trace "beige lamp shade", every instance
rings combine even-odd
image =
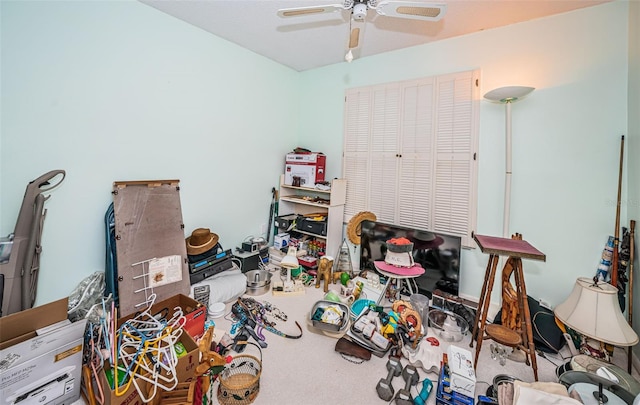
[[[570,328],[590,338],[616,346],[634,346],[638,341],[638,336],[628,323],[622,313],[618,299],[618,288],[604,282],[595,282],[589,278],[583,277],[577,279],[570,296],[562,303],[556,306],[554,312],[556,317]]]
[[[282,259],[280,264],[282,268],[291,269],[295,269],[299,267],[299,262],[297,258],[297,251],[296,247],[290,246],[288,249],[286,256]]]

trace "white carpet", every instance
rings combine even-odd
[[[317,331],[308,323],[309,313],[314,304],[324,296],[322,288],[307,287],[305,295],[283,297],[267,294],[251,297],[261,302],[269,302],[287,314],[288,322],[277,321],[276,328],[286,333],[297,334],[296,321],[303,327],[303,337],[296,340],[284,338],[264,330],[268,347],[262,350],[263,372],[260,381],[260,391],[254,403],[258,405],[265,404],[366,404],[385,403],[376,394],[376,385],[379,379],[387,376],[386,363],[387,359],[374,356],[362,364],[354,364],[342,358],[334,349],[337,339]],[[490,354],[490,341],[484,341],[476,370],[477,377],[476,396],[485,394],[495,375],[507,374],[528,382],[534,381],[532,367],[508,360],[506,366],[501,366],[497,360],[492,360]],[[555,354],[548,359],[537,356],[539,381],[556,382],[555,366],[567,362]],[[433,389],[426,404],[435,404],[435,393],[438,375],[419,369],[420,381],[426,378],[433,380]],[[617,348],[613,360],[621,367],[626,370],[626,352]],[[217,330],[230,330],[231,322],[226,317],[215,319]],[[405,386],[402,377],[395,377],[392,382],[396,392]],[[469,348],[469,335],[456,345],[475,353],[475,348]],[[437,352],[440,358],[448,343],[441,341],[441,345],[429,349]],[[250,345],[245,352],[258,355],[257,348]],[[412,387],[411,392],[414,397],[418,395],[418,387]],[[329,289],[339,292],[339,285],[331,285]],[[226,307],[226,313],[231,312],[230,302]],[[407,364],[407,359],[401,359],[402,365]],[[433,331],[429,331],[428,336],[436,336]],[[567,349],[563,356],[570,356]],[[423,340],[421,344],[430,344]]]

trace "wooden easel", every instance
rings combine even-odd
[[[501,324],[513,330],[519,330],[521,327],[521,317],[519,316],[518,299],[517,292],[511,283],[511,277],[514,273],[515,267],[514,258],[510,256],[507,260],[502,270],[501,284],[502,288],[502,301]],[[511,239],[522,240],[522,236],[519,234],[514,234]]]
[[[490,339],[504,345],[522,350],[526,355],[526,364],[532,366],[535,380],[538,381],[537,366],[530,313],[522,267],[522,258],[546,261],[546,256],[521,238],[521,235],[517,234],[512,239],[478,235],[473,236],[481,251],[490,255],[486,270],[482,289],[474,323],[470,347],[473,347],[473,338],[477,336],[477,343],[474,364],[476,368],[483,340]],[[513,271],[516,286],[515,291],[515,297],[518,304],[518,310],[513,321],[517,327],[513,330],[504,325],[486,324],[486,320],[497,267],[499,260],[499,256],[509,256],[508,262]]]

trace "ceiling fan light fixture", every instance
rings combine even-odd
[[[358,3],[353,6],[352,16],[353,14],[353,19],[357,21],[362,21],[365,19],[367,12],[368,6],[364,3]]]
[[[360,36],[364,34],[367,15],[370,9],[375,10],[379,16],[385,16],[427,21],[437,21],[443,18],[448,6],[443,3],[426,3],[422,0],[418,1],[402,0],[338,0],[338,4],[280,9],[277,13],[280,17],[292,17],[350,10],[349,26],[348,49],[343,59],[350,63],[354,58],[352,50],[358,48]]]

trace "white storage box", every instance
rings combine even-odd
[[[82,365],[83,341],[86,319],[72,323],[67,320],[67,311],[68,299],[65,298],[54,302],[19,312],[0,318],[0,389],[0,396],[9,404],[69,404],[76,401],[80,396],[80,388]]]
[[[460,394],[473,398],[475,397],[475,389],[476,377],[473,365],[473,359],[472,355],[469,351],[451,344],[448,349],[448,363],[450,371],[450,386],[452,390]]]
[[[290,239],[290,235],[287,233],[281,233],[274,236],[274,247],[277,249],[281,249],[288,246],[289,244]]]

